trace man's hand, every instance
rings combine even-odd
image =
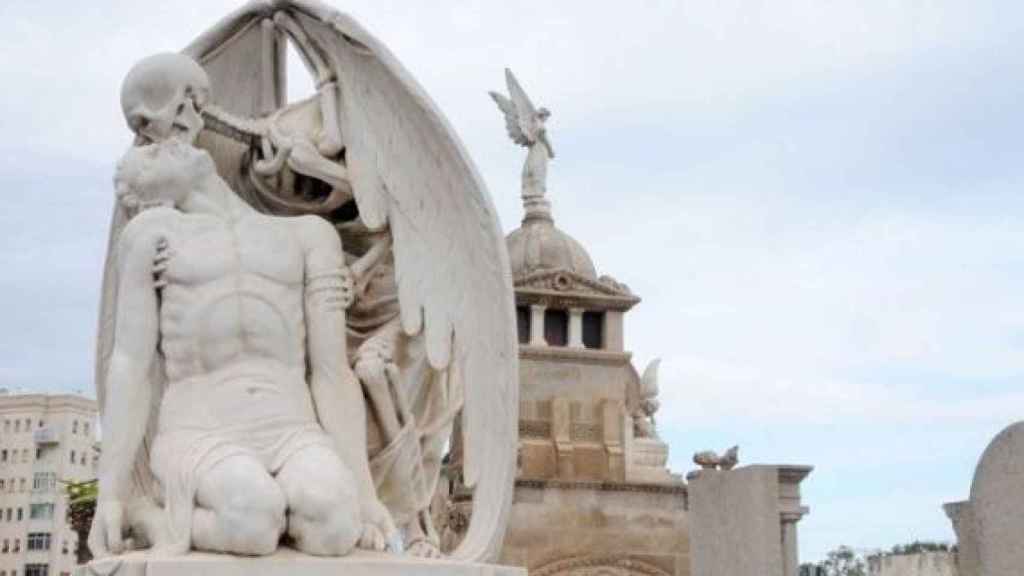
[[[392,518],[385,506],[377,498],[367,502],[363,502],[360,511],[363,524],[362,534],[357,544],[358,548],[377,551],[388,551],[402,553],[402,541],[400,532],[396,528]]]
[[[121,503],[113,500],[98,500],[92,524],[88,538],[88,546],[93,555],[97,558],[112,555],[122,554],[125,550],[125,545],[123,537],[124,521],[124,515]]]

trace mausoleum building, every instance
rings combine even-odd
[[[687,490],[681,478],[667,470],[668,446],[658,438],[652,419],[656,406],[656,366],[642,380],[624,343],[623,328],[626,314],[641,301],[627,286],[599,273],[584,246],[556,226],[547,198],[525,196],[523,225],[508,235],[507,242],[514,283],[520,347],[519,467],[511,516],[500,562],[528,567],[530,574],[545,575],[594,573],[680,575],[689,574]]]

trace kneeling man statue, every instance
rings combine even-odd
[[[353,20],[312,0],[256,0],[227,17],[181,53],[154,55],[135,64],[122,85],[121,106],[135,140],[117,166],[116,195],[101,304],[96,379],[103,433],[98,502],[88,544],[97,558],[147,548],[167,556],[199,550],[251,556],[271,555],[283,541],[307,554],[342,557],[356,548],[487,563],[500,550],[514,482],[517,435],[518,371],[512,287],[504,238],[492,204],[473,164],[440,112],[388,50]],[[460,478],[475,491],[469,530],[454,550],[442,550],[431,521],[430,506],[448,443],[460,456]],[[290,104],[285,99],[285,49],[290,41],[315,75],[316,95]]]

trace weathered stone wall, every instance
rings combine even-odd
[[[783,572],[783,551],[781,539],[778,471],[771,467],[748,467],[726,472],[706,470],[690,477],[689,489],[693,527],[691,538],[693,554],[692,568],[694,576],[792,576]]]
[[[511,517],[502,552],[501,563],[528,567],[530,575],[551,576],[566,574],[598,574],[669,576],[689,576],[689,537],[685,490],[682,486],[628,485],[613,483],[601,483],[521,480],[517,482]]]
[[[869,558],[869,576],[958,576],[955,553],[949,552],[924,552],[916,554],[875,556]]]

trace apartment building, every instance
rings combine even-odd
[[[0,576],[70,576],[74,568],[77,537],[67,524],[66,501],[61,481],[81,481],[95,478],[98,455],[96,435],[97,406],[95,401],[78,395],[60,394],[16,394],[0,390]]]

